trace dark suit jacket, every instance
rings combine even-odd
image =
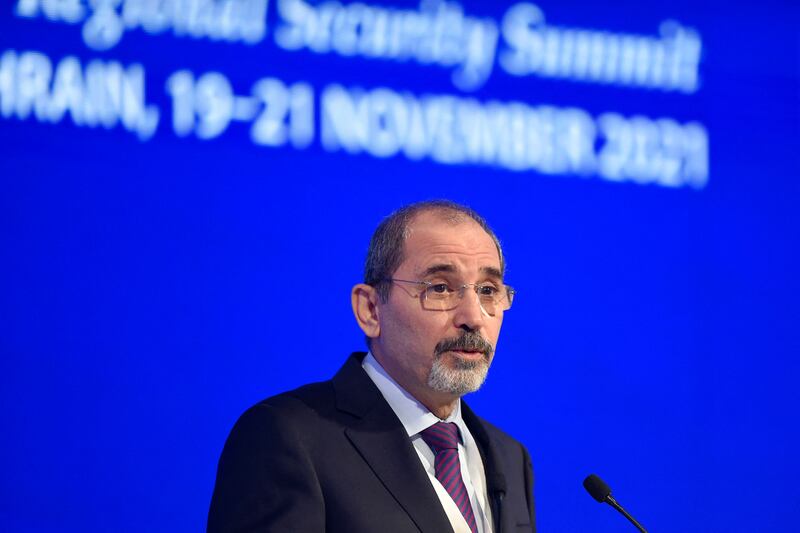
[[[233,428],[222,453],[208,519],[208,532],[317,532],[438,533],[453,531],[443,508],[410,440],[399,420],[360,365],[365,353],[352,355],[331,381],[313,384],[267,399],[245,412]],[[528,453],[522,445],[495,427],[481,419],[462,402],[462,415],[480,448],[486,474],[488,496],[497,532],[534,532],[533,477]]]

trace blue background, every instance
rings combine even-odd
[[[93,53],[81,43],[79,27],[15,18],[7,2],[0,13],[0,49],[39,50],[54,58],[69,54],[145,64],[149,98],[162,106],[161,126],[153,139],[141,143],[131,133],[0,118],[0,443],[0,529],[7,531],[197,531],[203,529],[218,457],[229,429],[243,409],[265,397],[313,380],[327,379],[364,342],[350,311],[349,290],[358,280],[369,237],[379,219],[406,202],[443,196],[468,204],[486,216],[504,243],[509,265],[507,280],[519,291],[514,308],[506,315],[496,359],[485,387],[468,399],[475,410],[526,443],[534,461],[539,531],[623,531],[624,519],[588,498],[580,483],[592,471],[607,479],[618,499],[651,531],[710,532],[791,531],[800,519],[798,400],[798,295],[800,80],[797,6],[789,2],[700,5],[696,2],[594,4],[538,2],[550,23],[652,35],[660,21],[671,17],[698,30],[704,42],[700,90],[692,96],[531,78],[514,79],[497,72],[475,97],[582,107],[595,115],[606,111],[700,121],[710,134],[710,176],[706,189],[670,189],[573,176],[564,177],[324,152],[317,141],[307,150],[255,147],[241,124],[209,142],[172,135],[162,83],[175,69],[218,70],[244,86],[265,75],[312,82],[456,93],[445,70],[279,50],[270,38],[253,48],[131,32],[111,52]],[[465,1],[466,11],[499,18],[507,6]],[[279,297],[288,285],[299,290],[293,301]]]

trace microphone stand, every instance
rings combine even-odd
[[[618,511],[630,521],[639,531],[643,533],[647,533],[646,529],[633,518],[609,493],[606,497],[605,501],[614,508]]]

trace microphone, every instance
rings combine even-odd
[[[583,482],[583,486],[592,497],[597,501],[601,503],[607,503],[613,507],[622,514],[642,533],[647,533],[643,526],[636,521],[611,495],[611,491],[607,484],[595,474],[590,474]]]

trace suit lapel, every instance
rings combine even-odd
[[[361,367],[361,362],[365,354],[353,354],[333,379],[337,408],[356,417],[353,423],[346,427],[345,434],[386,488],[403,508],[423,533],[439,533],[453,530],[416,452],[400,421]]]
[[[487,484],[487,496],[491,505],[495,532],[502,532],[507,523],[502,507],[502,502],[506,492],[506,480],[496,448],[492,443],[484,425],[463,400],[461,404],[463,419],[476,441],[483,463]]]

